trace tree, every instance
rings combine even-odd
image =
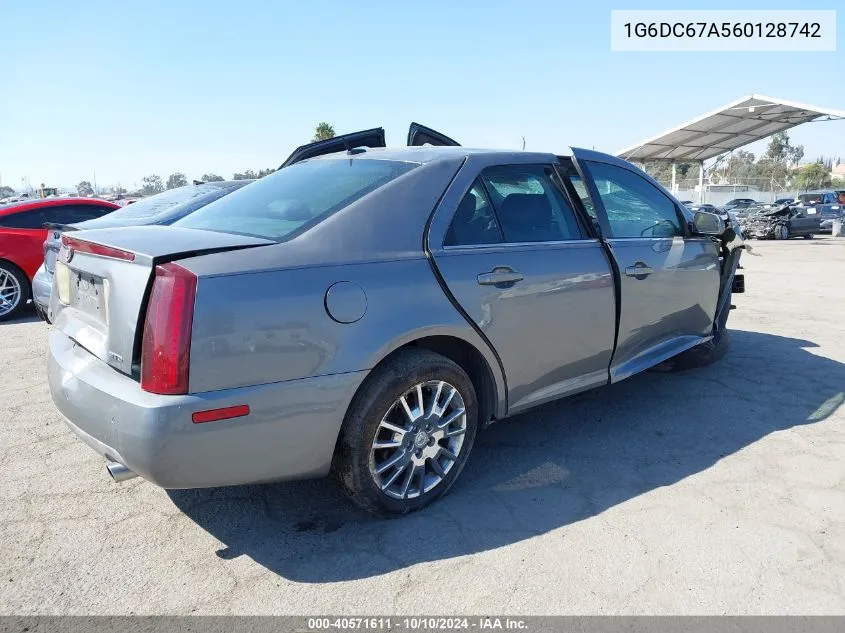
[[[156,175],[150,175],[142,178],[143,185],[140,192],[145,196],[152,195],[164,191],[164,185],[160,176]]]
[[[116,195],[119,194],[123,194],[127,193],[127,190],[119,184],[115,186],[112,186],[110,189],[111,193]]]
[[[320,122],[316,127],[314,136],[312,142],[324,140],[332,138],[336,135],[334,128],[330,124],[326,122]]]
[[[207,173],[202,176],[201,179],[202,182],[215,182],[224,181],[224,178],[218,175],[211,173]]]
[[[797,173],[796,180],[796,186],[800,189],[805,190],[820,189],[829,186],[831,182],[830,174],[825,165],[819,161],[805,166]]]
[[[275,169],[269,168],[267,169],[263,169],[259,170],[258,174],[258,178],[262,178],[275,172]]]
[[[76,187],[79,196],[90,196],[94,194],[94,189],[89,181],[81,181]]]
[[[168,190],[187,185],[187,180],[184,174],[180,172],[172,173],[168,178],[166,187]]]
[[[765,156],[775,162],[784,163],[788,165],[795,165],[804,157],[804,149],[802,145],[794,146],[790,144],[789,137],[786,131],[775,133],[771,138]]]
[[[753,153],[743,150],[738,150],[731,153],[729,157],[722,167],[716,169],[716,173],[722,181],[732,184],[747,182],[756,176],[755,156]]]
[[[247,170],[242,173],[236,173],[232,176],[234,180],[241,180],[254,179],[259,178],[257,174],[251,170]]]
[[[14,189],[8,186],[4,185],[0,187],[0,198],[12,197],[15,193]]]

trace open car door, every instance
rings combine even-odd
[[[409,128],[407,143],[408,146],[422,146],[427,144],[434,146],[460,146],[460,143],[432,129],[415,122],[412,122]]]
[[[322,155],[353,149],[357,147],[368,147],[373,148],[386,146],[384,129],[380,127],[337,136],[329,139],[314,142],[298,147],[278,169],[287,167],[300,161]]]

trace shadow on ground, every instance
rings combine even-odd
[[[480,435],[469,462],[450,494],[420,513],[394,520],[377,519],[353,509],[330,480],[243,487],[169,492],[172,501],[194,521],[226,545],[217,554],[226,560],[244,555],[288,579],[305,582],[336,582],[378,575],[421,562],[451,558],[500,547],[582,520],[658,487],[667,486],[706,469],[723,458],[776,431],[825,419],[843,402],[844,364],[812,354],[812,342],[752,332],[732,331],[733,349],[725,360],[710,367],[678,374],[649,373],[497,423]]]
[[[21,309],[21,313],[13,319],[0,320],[0,326],[36,322],[40,321],[33,304],[31,302]]]

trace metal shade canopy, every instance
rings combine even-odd
[[[703,115],[657,136],[652,137],[636,145],[617,152],[617,156],[630,161],[701,162],[802,124],[815,121],[845,119],[845,110],[825,108],[753,94],[741,98],[719,109]]]

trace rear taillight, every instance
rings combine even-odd
[[[188,379],[190,359],[190,343],[197,279],[192,272],[174,262],[156,266],[153,285],[147,309],[143,332],[141,358],[141,388],[148,392],[167,395],[184,394],[188,392]]]

